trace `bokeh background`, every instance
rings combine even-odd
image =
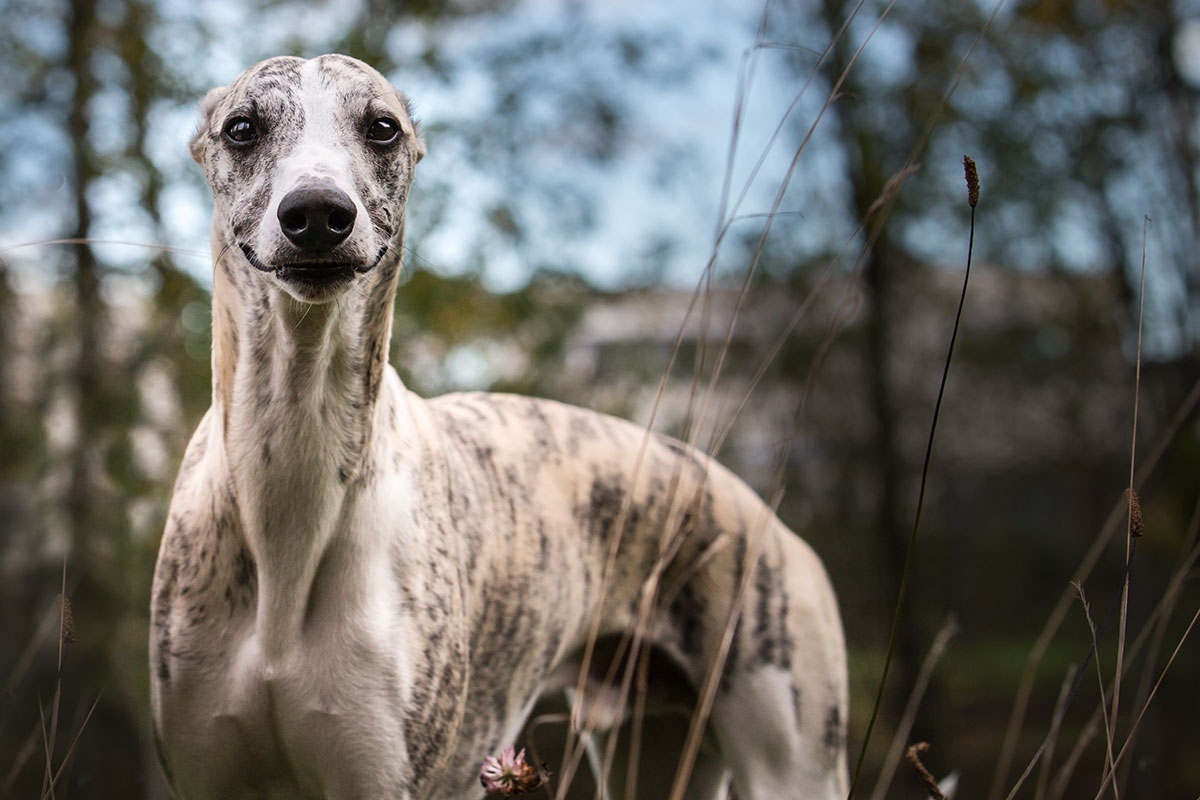
[[[424,394],[478,388],[539,394],[616,413],[697,442],[742,474],[827,561],[843,607],[852,673],[851,759],[861,747],[888,640],[938,384],[966,259],[969,214],[960,157],[972,154],[982,175],[971,286],[936,438],[911,582],[879,722],[867,750],[860,797],[874,787],[915,686],[915,719],[896,741],[929,740],[928,766],[939,776],[957,773],[960,797],[1005,797],[1052,727],[1065,680],[1087,669],[1050,748],[1019,797],[1094,797],[1103,777],[1104,731],[1087,619],[1070,581],[1080,580],[1098,626],[1119,594],[1126,563],[1125,527],[1141,312],[1141,376],[1135,458],[1146,528],[1128,572],[1131,586],[1115,751],[1141,721],[1117,773],[1121,797],[1196,797],[1200,792],[1200,641],[1185,638],[1149,705],[1146,701],[1200,605],[1195,569],[1200,483],[1198,328],[1200,225],[1200,3],[1189,0],[902,0],[894,3],[829,0],[437,0],[304,3],[167,0],[2,0],[0,21],[0,797],[68,796],[83,798],[166,798],[149,733],[146,646],[149,585],[173,475],[188,436],[209,402],[209,197],[186,148],[199,98],[263,56],[341,51],[373,63],[413,98],[429,145],[410,202],[408,266],[398,296],[391,359],[408,386]],[[1119,622],[1100,632],[1099,673],[1112,681]],[[922,796],[905,765],[875,796]],[[920,667],[949,619],[955,631],[930,674]],[[74,618],[71,642],[59,648],[63,586]]]

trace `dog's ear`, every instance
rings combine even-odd
[[[419,122],[415,116],[412,101],[406,96],[401,94],[405,110],[413,129],[416,146],[416,162],[419,163],[424,157],[427,151],[422,128]]]
[[[414,121],[413,126],[415,135],[416,149],[416,163],[419,163],[425,156],[427,152],[426,144],[424,139],[423,132],[419,124]]]
[[[189,143],[189,151],[192,157],[197,163],[201,163],[204,140],[212,121],[213,114],[221,99],[225,96],[228,87],[218,87],[208,91],[200,104],[201,119]]]

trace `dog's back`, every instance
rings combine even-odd
[[[820,797],[845,791],[846,666],[840,620],[833,592],[819,559],[803,541],[785,528],[747,485],[713,460],[623,420],[550,401],[508,395],[468,394],[438,398],[430,403],[451,464],[448,475],[461,505],[455,532],[469,542],[472,603],[472,685],[467,714],[496,712],[494,687],[516,677],[527,682],[499,703],[511,736],[546,674],[559,668],[551,683],[572,686],[587,637],[617,638],[637,630],[647,646],[673,664],[688,685],[670,699],[697,699],[710,679],[714,681],[711,733],[733,771],[743,797]],[[591,668],[588,688],[611,700],[614,686],[596,684],[608,670]],[[674,774],[675,763],[656,765]],[[616,672],[617,690],[625,676]],[[719,673],[708,675],[723,658]]]

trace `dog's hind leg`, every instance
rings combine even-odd
[[[774,520],[755,542],[753,533],[733,534],[732,543],[699,569],[689,573],[677,592],[667,598],[680,653],[698,690],[716,679],[708,725],[733,776],[734,791],[739,800],[775,800],[780,797],[831,800],[845,795],[848,784],[844,744],[847,709],[847,677],[843,635],[834,595],[823,567],[809,546]],[[738,599],[738,613],[731,618],[729,599]],[[731,620],[727,651],[720,648]],[[720,665],[719,677],[710,674]]]
[[[845,761],[841,745],[811,736],[803,718],[797,719],[796,705],[804,701],[795,699],[790,675],[785,671],[769,668],[738,676],[714,705],[711,721],[723,754],[730,766],[738,797],[742,800],[774,800],[778,798],[804,798],[808,800],[833,800],[845,796]]]
[[[845,737],[847,709],[847,682],[844,641],[835,599],[823,568],[811,548],[781,526],[766,544],[752,575],[731,649],[714,700],[710,724],[731,770],[739,800],[772,800],[776,798],[832,799],[845,796],[848,788]]]

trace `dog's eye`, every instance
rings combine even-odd
[[[258,138],[258,132],[254,124],[247,117],[235,117],[226,124],[223,131],[226,138],[230,141],[236,144],[249,144]]]
[[[386,118],[380,118],[373,121],[367,130],[366,134],[369,139],[376,142],[389,142],[395,139],[398,135],[400,131],[399,123],[392,119]]]

